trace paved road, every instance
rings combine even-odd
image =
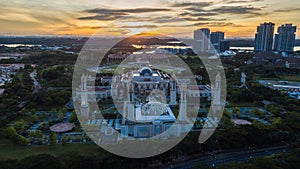
[[[36,71],[34,71],[30,73],[30,76],[33,81],[34,87],[32,91],[32,94],[34,94],[38,93],[41,88],[41,86],[39,82],[37,81],[36,76],[37,75]],[[23,99],[17,106],[18,109],[23,109],[26,105],[26,104],[30,102],[32,100],[28,100],[28,98],[27,97],[31,95],[29,95],[24,98]]]
[[[34,94],[39,92],[38,91],[41,89],[41,86],[39,82],[37,81],[36,76],[37,75],[36,71],[34,71],[30,73],[30,76],[33,81],[34,85],[34,89],[32,93]]]
[[[167,167],[167,169],[187,169],[192,168],[196,166],[205,165],[213,166],[213,167],[226,164],[232,162],[244,162],[249,160],[253,158],[255,158],[273,155],[285,152],[292,150],[286,146],[281,146],[279,147],[266,148],[262,149],[252,150],[237,152],[228,153],[212,154],[192,160],[179,164]]]

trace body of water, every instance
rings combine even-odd
[[[246,51],[253,51],[254,49],[254,47],[230,47],[231,50],[235,50]],[[294,49],[294,51],[300,51],[300,46],[295,46]]]
[[[42,45],[38,45],[26,44],[0,44],[0,46],[4,46],[13,48],[21,46],[32,47],[36,46],[40,46]]]

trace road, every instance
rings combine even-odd
[[[251,150],[236,152],[226,153],[212,154],[205,156],[179,164],[169,166],[165,169],[187,169],[202,165],[208,165],[213,167],[223,165],[232,162],[244,162],[249,160],[253,158],[255,158],[273,155],[285,152],[292,150],[286,146],[281,146],[279,147],[265,148],[263,149]]]
[[[34,94],[38,93],[41,88],[41,86],[39,82],[37,81],[36,76],[37,75],[36,70],[32,72],[31,71],[30,76],[33,81],[34,87],[32,91],[32,94]],[[29,95],[24,98],[23,99],[17,106],[18,109],[23,109],[26,105],[26,104],[30,102],[31,100],[30,101],[27,97],[31,95],[31,94]]]
[[[40,84],[36,79],[37,74],[36,71],[34,71],[30,73],[30,76],[33,81],[34,85],[34,88],[32,93],[34,94],[39,92],[38,91],[41,89],[41,85]]]

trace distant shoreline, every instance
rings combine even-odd
[[[54,37],[40,36],[33,37],[31,36],[16,37],[8,36],[0,36],[0,45],[10,44],[11,45],[17,44],[32,45],[82,45],[89,39],[86,37],[58,37],[52,36]],[[229,41],[230,41],[230,46],[233,47],[253,47],[254,45],[254,39],[225,39]],[[300,47],[300,39],[296,39],[295,43],[295,47]],[[101,39],[115,39],[113,38],[104,38],[98,37]]]

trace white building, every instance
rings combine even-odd
[[[190,85],[187,90],[188,93],[186,94],[190,97],[198,97],[207,98],[209,101],[211,98],[211,87],[208,85]]]

